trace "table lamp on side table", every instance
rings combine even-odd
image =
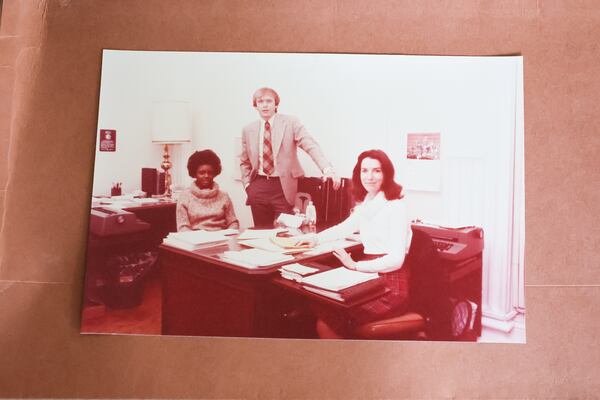
[[[164,196],[170,198],[172,195],[171,183],[172,185],[170,170],[172,166],[170,158],[168,145],[173,144],[191,143],[191,119],[189,107],[189,103],[182,101],[153,101],[152,128],[152,143],[164,145],[163,159],[161,166],[165,174],[165,191]]]

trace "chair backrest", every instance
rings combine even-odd
[[[317,211],[317,223],[324,228],[337,224],[345,220],[350,214],[355,202],[352,194],[351,185],[351,180],[346,178],[342,178],[341,186],[338,190],[334,190],[331,178],[324,182],[321,178],[315,177],[304,177],[298,180],[298,191],[310,195]]]
[[[439,279],[436,279],[436,274],[440,272],[438,267],[441,260],[431,237],[426,233],[420,230],[413,229],[412,241],[407,256],[407,262],[410,269],[410,279],[409,283],[410,293],[410,310],[426,315],[430,314],[434,305],[434,294],[438,291]]]
[[[425,232],[413,229],[411,244],[403,266],[409,277],[409,312],[390,316],[382,320],[373,321],[358,327],[355,333],[358,338],[369,339],[400,339],[408,337],[427,327],[424,321],[427,315],[425,311],[430,309],[427,296],[422,295],[428,292],[427,283],[427,274],[432,273],[431,266],[436,263],[437,252],[430,236]]]

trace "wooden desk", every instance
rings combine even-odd
[[[137,218],[149,224],[149,228],[142,231],[104,236],[96,236],[90,232],[88,236],[87,259],[87,265],[85,283],[85,300],[92,303],[105,303],[115,305],[108,297],[105,289],[112,284],[117,285],[119,276],[114,270],[110,272],[107,267],[107,263],[112,257],[128,255],[136,252],[157,251],[159,245],[167,234],[176,230],[176,221],[175,212],[176,202],[166,201],[149,204],[139,204],[122,209],[135,213]],[[122,303],[128,304],[126,297]],[[130,303],[135,304],[135,301]]]
[[[272,279],[278,276],[278,268],[290,262],[275,264],[268,267],[256,269],[248,269],[231,264],[219,258],[224,251],[232,249],[239,250],[239,244],[232,238],[228,244],[192,252],[177,249],[164,245],[160,246],[160,259],[163,291],[162,334],[170,335],[257,337],[314,337],[314,326],[293,326],[287,318],[291,312],[306,305],[283,287],[273,284]],[[302,254],[296,255],[294,262],[305,262],[318,260],[325,264],[334,260],[330,252],[325,254],[309,256]],[[358,243],[348,251],[355,251],[363,247]]]
[[[309,310],[312,303],[331,306],[343,310],[374,298],[383,293],[377,293],[345,303],[336,301],[305,290],[297,283],[281,278],[278,269],[288,262],[258,269],[247,269],[229,263],[218,257],[226,250],[240,250],[237,241],[233,239],[227,244],[194,252],[175,249],[164,245],[160,247],[160,257],[163,291],[162,333],[169,335],[315,338],[314,319]],[[411,270],[411,309],[428,318],[428,336],[434,340],[475,340],[481,333],[481,253],[475,257],[458,262],[443,260],[424,264]],[[466,299],[478,305],[473,328],[464,335],[456,336],[451,331],[457,302]],[[339,261],[329,253],[316,256],[297,255],[295,261],[325,269],[332,265],[339,265]],[[351,249],[354,256],[362,250],[362,245],[357,245]],[[305,311],[305,317],[292,321],[291,314],[298,315]]]

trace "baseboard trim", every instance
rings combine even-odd
[[[483,330],[480,342],[499,343],[526,343],[525,328],[525,315],[516,311],[514,313],[510,313],[511,319],[499,319],[497,315],[495,316],[486,315],[482,316],[482,326]]]
[[[510,333],[514,327],[514,320],[505,321],[499,320],[485,316],[482,319],[482,326],[488,328],[500,331],[506,333]]]

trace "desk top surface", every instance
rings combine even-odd
[[[224,268],[223,271],[236,271],[244,275],[264,276],[280,287],[318,302],[341,308],[350,308],[380,296],[390,290],[382,287],[379,291],[374,291],[354,299],[342,302],[310,292],[303,288],[301,283],[283,278],[277,273],[280,267],[284,265],[297,262],[317,268],[320,272],[340,265],[331,265],[331,252],[309,255],[302,253],[295,254],[293,260],[279,263],[264,267],[249,269],[234,264],[220,257],[226,250],[240,250],[244,248],[235,238],[231,238],[227,243],[194,251],[188,251],[161,244],[160,249],[163,255],[177,255],[191,258],[196,260],[206,268]],[[360,252],[363,244],[357,243],[345,249],[350,252]],[[171,268],[173,264],[167,263],[166,268]]]
[[[275,272],[283,265],[300,262],[307,262],[321,260],[331,256],[331,252],[319,254],[311,254],[301,253],[293,254],[293,260],[278,263],[263,267],[251,268],[242,267],[230,262],[222,257],[225,251],[240,251],[249,247],[243,246],[234,236],[225,243],[219,245],[201,249],[194,251],[189,251],[165,245],[160,246],[161,252],[183,255],[194,259],[223,267],[249,275],[267,275]],[[362,250],[362,243],[356,242],[357,243],[345,249],[350,252]]]
[[[106,207],[112,207],[130,211],[144,209],[169,208],[174,208],[178,202],[176,200],[163,198],[164,199],[137,199],[117,197],[93,197],[92,202],[93,206]]]

